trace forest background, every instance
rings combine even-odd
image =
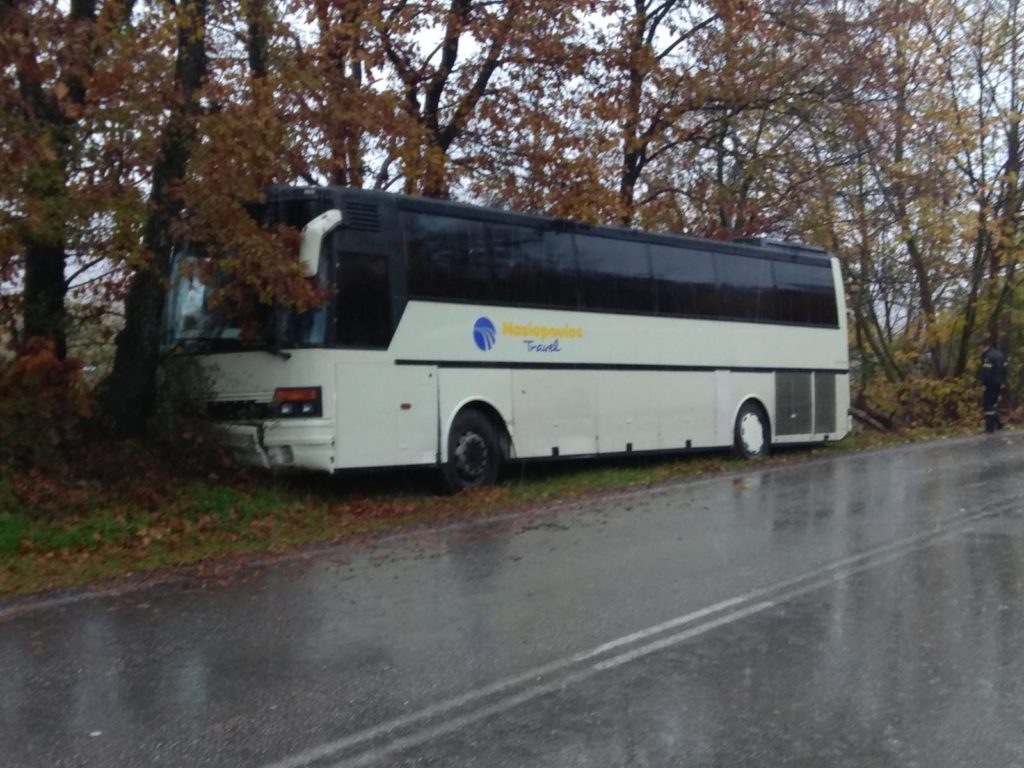
[[[175,397],[159,385],[159,325],[176,239],[209,243],[230,281],[219,300],[241,312],[256,302],[306,308],[319,300],[297,267],[294,232],[260,230],[241,207],[269,184],[335,184],[440,197],[593,222],[724,239],[754,234],[813,243],[839,256],[848,297],[853,398],[859,420],[880,429],[937,426],[978,418],[977,342],[992,336],[1010,357],[1009,405],[1021,398],[1024,374],[1016,359],[1024,331],[1020,262],[1022,251],[1021,19],[1014,0],[52,0],[0,0],[0,491],[21,500],[68,462],[93,468],[152,451],[182,455],[181,443],[203,439],[163,407]]]

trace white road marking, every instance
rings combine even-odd
[[[414,747],[520,705],[541,696],[558,691],[591,677],[599,672],[597,664],[585,669],[558,677],[547,683],[528,688],[517,694],[507,697],[464,714],[444,721],[436,726],[425,728],[394,740],[383,746],[367,750],[353,757],[331,764],[331,768],[355,768],[376,763],[389,755]],[[680,635],[687,635],[686,639],[708,632],[718,627],[741,619],[770,607],[772,603],[764,602],[732,613],[698,626]]]
[[[612,640],[589,650],[542,665],[484,687],[472,690],[330,742],[305,750],[263,768],[300,768],[333,758],[337,768],[371,764],[389,755],[436,738],[535,698],[581,681],[593,675],[690,639],[888,562],[925,547],[935,540],[950,536],[977,521],[996,514],[991,510],[953,518],[918,534],[884,544],[781,581],[742,594]],[[434,726],[427,725],[405,736],[398,735],[386,744],[344,757],[356,747],[417,724],[426,722],[531,682],[531,686],[517,693],[510,693],[492,704],[484,704],[464,714],[451,716]],[[744,604],[750,604],[687,630],[605,659],[577,671],[569,670],[609,652]],[[553,673],[562,673],[549,682],[540,682]]]
[[[519,693],[443,721],[435,726],[428,726],[381,746],[372,748],[330,764],[330,768],[357,768],[378,763],[388,756],[429,742],[544,695],[562,690],[596,675],[648,655],[682,643],[782,604],[801,596],[930,546],[939,540],[953,535],[957,531],[950,531],[931,539],[875,559],[804,586],[789,591],[773,600],[765,601],[737,610],[684,631],[598,662],[585,669],[560,676],[547,683],[528,688]]]

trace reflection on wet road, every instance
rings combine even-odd
[[[338,765],[503,766],[1024,765],[1024,436],[1011,433],[878,452],[610,496],[570,506],[333,549],[307,564],[283,563],[246,585],[199,590],[165,589],[49,606],[0,619],[0,766],[238,765],[276,768]]]

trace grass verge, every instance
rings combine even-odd
[[[641,458],[525,465],[512,469],[501,485],[452,497],[433,496],[427,474],[392,473],[335,479],[299,477],[277,482],[265,477],[177,481],[164,475],[139,476],[111,490],[106,484],[76,483],[58,493],[19,490],[9,474],[0,474],[0,597],[75,586],[132,573],[160,571],[237,554],[285,552],[305,544],[338,540],[427,523],[462,519],[590,496],[607,491],[660,484],[672,480],[711,476],[752,466],[723,454],[678,458]],[[820,448],[779,452],[761,465],[785,464],[887,445],[936,439],[968,432],[960,428],[885,434],[866,433]]]

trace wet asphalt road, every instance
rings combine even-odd
[[[1020,766],[1024,765],[1024,433],[1012,433],[894,449],[622,494],[571,506],[400,536],[274,566],[246,584],[198,589],[171,587],[0,613],[0,766],[251,766],[263,768],[322,766]]]

